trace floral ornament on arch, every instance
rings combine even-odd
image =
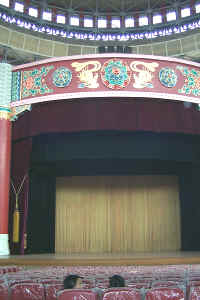
[[[178,66],[177,65],[177,69],[183,74],[184,78],[184,84],[181,89],[178,90],[179,93],[182,93],[187,95],[192,94],[195,96],[199,96],[200,94],[200,71],[198,71],[194,69],[189,69],[188,67]]]
[[[54,85],[59,88],[63,88],[68,86],[70,83],[72,79],[72,72],[67,68],[63,66],[57,68],[54,72],[52,76],[52,80]]]
[[[22,72],[22,98],[30,97],[32,96],[43,95],[47,93],[52,93],[54,89],[50,89],[47,85],[45,77],[48,75],[49,71],[53,69],[55,67],[53,66],[48,66],[46,67],[44,66],[40,68]]]
[[[176,73],[172,68],[168,67],[163,67],[165,68],[161,68],[159,72],[159,79],[162,85],[168,88],[172,88],[176,86],[178,79],[178,77]]]
[[[130,82],[131,75],[131,71],[127,63],[121,59],[113,59],[106,61],[103,66],[101,72],[101,79],[105,86],[111,89],[121,89],[127,87]]]

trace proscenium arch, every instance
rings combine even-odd
[[[26,64],[13,68],[13,74],[19,74],[18,89],[12,102],[10,107],[14,107],[42,102],[67,99],[65,100],[88,98],[120,97],[125,98],[146,98],[182,101],[196,103],[200,103],[200,90],[197,83],[200,77],[200,64],[183,60],[173,58],[145,55],[113,54],[103,54],[99,55],[93,55],[53,58],[33,63]],[[69,78],[65,78],[63,82],[60,86],[55,83],[56,72],[61,68],[65,68],[65,72],[64,76]],[[40,89],[35,82],[35,78],[40,81]],[[41,72],[42,67],[47,71],[43,76]],[[38,72],[39,75],[35,76],[34,71]],[[44,92],[44,85],[47,89]],[[98,64],[98,68],[95,64]]]
[[[144,100],[142,98],[146,98],[145,101],[148,102],[154,102],[155,95],[151,94],[146,90],[151,91],[152,87],[135,88],[134,90],[126,90],[126,88],[129,88],[129,84],[132,87],[134,83],[133,78],[133,71],[131,74],[131,78],[128,86],[121,89],[111,89],[105,85],[101,81],[100,74],[99,72],[98,82],[102,89],[98,90],[95,87],[93,92],[90,92],[94,89],[86,87],[82,88],[80,92],[78,86],[79,82],[77,78],[74,69],[72,76],[75,75],[72,79],[75,79],[74,86],[75,87],[73,93],[53,93],[48,95],[37,97],[28,97],[21,100],[17,100],[11,104],[13,107],[23,105],[28,103],[32,104],[35,103],[44,107],[49,107],[49,109],[53,109],[54,104],[59,106],[63,103],[68,104],[74,104],[72,100],[71,103],[64,102],[66,98],[67,100],[76,99],[82,99],[80,102],[85,105],[84,98],[85,100],[89,98],[92,100],[90,97],[96,98],[99,97],[100,101],[98,101],[98,104],[103,103],[101,99],[105,99],[110,97],[115,98],[115,104],[120,99],[122,103],[129,94],[129,100],[132,104],[135,102],[139,102],[141,98],[141,100],[141,104]],[[31,64],[21,66],[17,68],[13,68],[13,72],[21,71],[25,71],[29,70],[40,69],[44,64],[50,65],[54,65],[54,63],[58,63],[57,67],[64,66],[68,67],[68,65],[65,65],[65,62],[70,63],[70,70],[71,68],[71,64],[74,62],[92,61],[102,59],[103,62],[109,61],[113,59],[114,54],[108,54],[110,55],[87,56],[68,58],[63,58],[59,59],[59,58],[54,59]],[[174,71],[177,65],[184,66],[188,68],[188,70],[195,69],[198,76],[199,64],[197,64],[175,59],[161,58],[159,57],[160,61],[163,63],[163,67],[171,67]],[[118,61],[122,60],[124,63],[128,60],[132,62],[133,61],[139,61],[152,63],[158,61],[158,57],[140,56],[132,55],[118,55],[117,58]],[[172,100],[186,101],[190,102],[199,103],[199,96],[191,96],[181,94],[176,95],[177,99],[171,99]],[[199,249],[199,243],[193,241],[194,244],[189,243],[189,235],[185,235],[182,240],[182,249],[187,249],[188,245],[190,244],[190,249],[194,250]],[[54,249],[54,243],[50,238],[44,246],[45,251],[50,248],[53,253]],[[172,97],[170,93],[165,93],[164,95],[160,94],[158,98],[162,100],[168,99],[168,101],[165,101],[164,105],[170,102],[170,97]],[[188,172],[188,166],[184,167],[183,182]],[[30,117],[26,114],[16,122],[20,124],[22,119],[25,118],[26,120]],[[191,163],[189,167],[191,175],[194,173],[193,168],[193,163]],[[182,152],[182,147],[176,152],[179,159]],[[183,228],[185,228],[187,221],[187,217],[184,217],[183,222]],[[38,170],[33,169],[32,178],[37,175]],[[30,116],[32,121],[35,116],[34,112],[35,108],[37,109],[37,104],[33,108],[33,117]],[[122,144],[124,149],[124,144],[119,142],[123,141],[117,137],[115,138],[121,146]],[[180,103],[176,103],[174,101],[172,107],[177,104],[183,108],[184,110],[184,106]],[[171,88],[169,86],[168,88],[163,86],[162,88],[169,92]],[[199,168],[197,167],[197,171],[193,177],[197,178],[199,176],[195,176],[199,173]],[[185,145],[185,137],[182,137],[181,141],[183,142],[183,145]],[[195,195],[192,200],[197,207]],[[184,199],[183,205],[189,205],[189,203]],[[53,100],[64,100],[62,101],[56,101],[59,103],[53,103],[52,99]],[[94,127],[97,129],[96,119],[94,122]],[[191,189],[188,189],[187,197],[193,186],[191,184]],[[33,251],[40,250],[35,248],[36,244],[34,244]],[[51,149],[51,153],[54,153],[53,148],[49,147],[47,149]],[[181,84],[184,84],[184,75],[182,78]],[[55,72],[57,68],[53,68],[51,73]],[[63,105],[67,110],[69,109],[68,105]],[[139,149],[138,149],[140,156],[141,154],[139,143],[138,145]],[[191,156],[195,158],[199,155],[195,154]],[[155,77],[158,83],[161,85],[158,80],[158,76]],[[169,142],[168,136],[166,137],[167,144]],[[44,176],[41,174],[39,181],[43,182],[40,179]],[[53,202],[54,204],[54,199],[52,199],[52,207],[54,207]],[[36,139],[34,139],[34,147],[36,144]],[[48,80],[52,80],[52,76],[50,76]],[[148,145],[144,149],[149,150]],[[52,101],[48,105],[47,101]],[[92,126],[87,130],[92,130]],[[59,149],[64,149],[63,145]],[[193,224],[195,228],[196,220]],[[131,124],[133,117],[131,115]],[[55,145],[55,139],[52,144]],[[38,238],[38,236],[36,233],[35,237]],[[43,106],[42,102],[46,102]],[[83,131],[83,127],[79,129]],[[137,129],[131,131],[139,130],[137,126]],[[90,140],[94,140],[92,136]],[[119,149],[119,147],[115,147],[115,149]],[[72,151],[73,155],[76,151]],[[92,165],[94,165],[94,161],[92,161]],[[108,141],[111,138],[108,136]],[[46,190],[45,185],[43,190]],[[71,86],[69,85],[66,89],[67,89]],[[68,145],[68,144],[66,149],[69,149]],[[83,149],[81,146],[79,150]],[[190,154],[186,151],[188,156]],[[180,170],[182,172],[182,165]],[[62,90],[63,92],[63,88],[59,88]],[[85,92],[82,91],[85,88]],[[65,114],[65,120],[67,119]],[[107,126],[105,130],[108,130]],[[29,132],[29,133],[31,137],[31,132]],[[121,136],[124,136],[123,132]],[[128,143],[129,141],[128,137],[127,139]],[[130,149],[127,146],[126,149]],[[187,162],[188,158],[187,156],[186,160]],[[159,173],[161,168],[159,167]],[[41,147],[41,145],[43,144],[39,143]],[[107,166],[107,161],[105,163]],[[143,139],[146,140],[146,137]],[[167,150],[167,147],[164,148]],[[44,140],[42,136],[42,140]],[[190,144],[189,142],[188,140],[188,144]],[[77,116],[77,109],[76,114]],[[84,141],[85,143],[85,136]],[[172,65],[170,65],[173,64],[173,68]],[[130,99],[133,98],[133,102],[132,99]],[[198,114],[198,112],[195,113]],[[113,151],[110,152],[113,153]],[[50,237],[50,235],[47,236]],[[156,95],[156,90],[155,93]],[[46,112],[47,114],[47,109]],[[164,110],[163,113],[164,115]],[[160,146],[160,141],[159,144]],[[195,148],[196,150],[196,145]],[[90,149],[91,151],[91,146]],[[33,160],[33,155],[32,158]],[[36,163],[37,165],[37,160]],[[73,168],[74,170],[74,165]],[[151,172],[151,167],[150,170]],[[37,199],[37,194],[36,197]],[[158,75],[158,71],[157,74]]]

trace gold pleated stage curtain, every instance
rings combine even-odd
[[[178,178],[175,176],[97,176],[89,177],[79,177],[57,178],[56,197],[56,253],[120,253],[166,251],[174,251],[180,249],[180,210],[179,199]]]

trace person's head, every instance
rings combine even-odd
[[[113,275],[113,276],[109,278],[109,286],[110,288],[117,287],[125,287],[125,281],[123,277],[119,275]]]
[[[82,282],[82,277],[78,275],[70,275],[66,276],[63,283],[64,285],[64,289],[68,289],[81,288]]]

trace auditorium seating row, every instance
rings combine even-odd
[[[100,300],[98,299],[107,300],[143,300],[141,299],[150,300],[182,300],[186,299],[186,295],[184,290],[178,287],[167,287],[153,288],[145,290],[139,290],[127,288],[115,289],[110,289],[104,290],[101,296],[93,291],[88,289],[72,290],[62,290],[61,286],[57,284],[52,284],[44,285],[40,283],[22,283],[13,285],[9,288],[4,284],[0,284],[0,300]],[[193,287],[190,291],[188,299],[191,300],[200,300],[200,287]]]
[[[23,269],[22,267],[16,266],[4,266],[6,267],[2,266],[4,267],[0,267],[0,275],[4,274],[9,273],[17,272]]]
[[[58,300],[62,300],[66,299],[66,294],[70,291],[62,291],[63,287],[62,283],[65,276],[70,273],[82,275],[84,277],[83,282],[84,291],[73,291],[76,295],[72,294],[67,296],[67,299],[79,300],[97,300],[97,295],[90,289],[97,287],[103,289],[103,300],[115,300],[119,299],[134,300],[181,300],[185,299],[190,300],[200,300],[200,265],[181,265],[179,266],[173,266],[133,267],[134,266],[106,267],[101,266],[95,267],[88,266],[86,267],[54,267],[32,268],[26,268],[4,267],[6,271],[0,272],[0,300]],[[126,279],[126,285],[129,290],[118,291],[116,290],[112,292],[107,290],[108,287],[109,277],[114,274],[120,274]]]

